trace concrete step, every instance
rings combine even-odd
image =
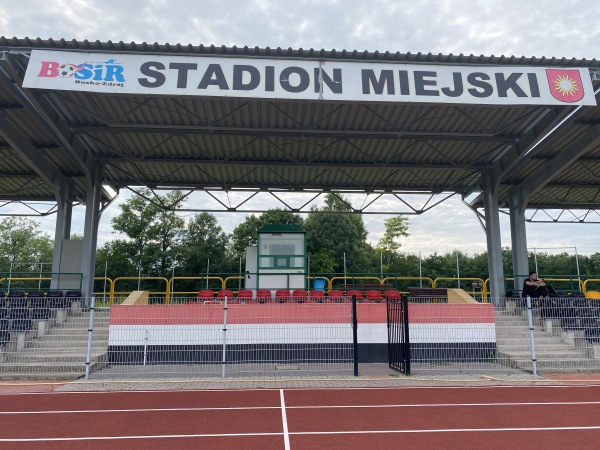
[[[89,318],[78,318],[68,317],[65,321],[64,323],[74,324],[81,325],[87,327],[89,324]],[[109,322],[108,318],[95,318],[93,322],[95,326],[98,325],[104,325],[108,326]]]
[[[89,324],[78,324],[70,322],[65,322],[64,324],[51,326],[49,327],[49,331],[70,330],[86,331],[87,332]],[[98,325],[100,324],[94,324],[93,330],[108,330],[109,328],[108,326]]]
[[[535,347],[535,353],[541,355],[541,354],[550,355],[574,354],[578,354],[585,357],[585,352],[575,352],[571,349],[560,345],[556,345],[550,346],[551,345],[543,347]],[[518,353],[531,354],[531,347],[524,345],[498,345],[497,348],[506,353],[514,354]]]
[[[87,357],[86,352],[77,351],[79,352],[53,354],[51,353],[31,353],[23,352],[5,355],[5,363],[12,364],[18,364],[27,365],[34,364],[43,365],[47,364],[49,365],[70,363],[75,364],[85,364],[86,358]],[[103,362],[108,361],[108,355],[105,349],[105,352],[92,353],[91,358],[94,362]]]
[[[85,340],[61,340],[51,341],[45,340],[32,342],[30,346],[26,347],[29,349],[48,350],[58,349],[81,348],[87,348],[87,339]],[[100,347],[108,348],[108,340],[92,340],[92,348],[102,348]]]
[[[80,346],[82,345],[87,347],[88,340],[87,337],[76,338],[70,337],[66,337],[59,339],[32,339],[28,341],[28,347],[46,347],[59,348],[63,345],[67,347]],[[92,345],[108,344],[108,335],[104,338],[92,338]]]
[[[584,372],[588,373],[593,372],[595,373],[600,372],[600,360],[593,360],[585,358],[563,360],[546,358],[536,358],[536,368],[538,373],[579,373]],[[497,360],[506,366],[530,372],[533,372],[531,359],[524,359],[510,358],[500,352],[497,356]]]
[[[524,338],[529,339],[530,333],[528,329],[524,331],[522,330],[517,330],[510,332],[503,330],[502,331],[496,330],[496,338]],[[556,337],[551,334],[541,330],[534,330],[534,338],[539,338],[541,339],[549,337]]]
[[[536,348],[536,359],[560,360],[584,359],[589,360],[584,351],[557,350],[549,352],[538,351]],[[531,360],[531,352],[527,350],[512,350],[502,349],[501,352],[512,359],[519,360]]]
[[[557,336],[553,336],[546,334],[534,334],[534,341],[535,345],[543,345],[560,344],[565,345],[565,343],[561,337]],[[530,343],[530,337],[528,334],[524,336],[517,335],[503,336],[497,336],[496,340],[498,344],[501,342],[509,344],[523,342]]]
[[[0,373],[0,379],[35,379],[58,380],[74,380],[83,377],[85,373],[85,364],[60,363],[42,364],[37,363],[23,364],[3,363]],[[90,365],[90,373],[108,367],[107,362],[92,362]]]
[[[76,336],[85,337],[86,339],[89,334],[87,328],[85,329],[52,329],[47,331],[44,338],[51,339],[55,337],[63,337],[67,338]],[[108,336],[109,334],[108,329],[94,329],[92,333],[93,336]]]
[[[3,357],[4,361],[0,365],[0,378],[7,379],[61,379],[68,380],[80,378],[85,372],[85,362],[87,354],[89,319],[89,314],[74,315],[69,313],[63,322],[59,324],[55,317],[46,322],[46,334],[38,339],[35,332],[28,334],[24,349],[16,353],[16,343],[11,343]],[[107,367],[107,352],[109,333],[108,314],[104,310],[102,314],[95,315],[91,354],[92,360],[90,371]]]

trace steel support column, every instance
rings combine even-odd
[[[528,259],[526,230],[525,213],[527,206],[527,201],[515,192],[511,192],[509,199],[510,222],[513,272],[515,276],[514,283],[514,291],[520,291],[525,277],[519,277],[516,275],[527,275],[529,270],[528,265]]]
[[[488,262],[490,281],[490,299],[497,305],[505,297],[504,278],[500,229],[498,197],[495,180],[493,178],[491,173],[488,173],[483,176],[484,186],[483,194],[485,215],[487,248],[488,252]]]
[[[97,169],[93,175],[86,180],[87,186],[87,191],[84,230],[82,258],[82,272],[83,276],[82,285],[82,293],[84,297],[89,299],[93,294],[93,290],[98,229],[99,225],[101,197],[102,186],[101,185],[102,173],[101,169]]]
[[[72,193],[70,188],[68,192],[56,192],[57,210],[54,243],[54,250],[52,264],[52,272],[56,274],[56,273],[60,272],[63,240],[70,239],[72,218]],[[58,289],[58,276],[52,276],[50,289]]]

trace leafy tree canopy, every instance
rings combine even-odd
[[[289,211],[280,209],[272,209],[258,216],[254,215],[247,216],[245,221],[241,223],[233,230],[232,239],[232,243],[233,253],[235,258],[245,257],[246,247],[256,245],[256,231],[265,225],[272,224],[290,224],[304,226],[304,221],[302,217]]]
[[[0,271],[6,272],[10,270],[12,263],[13,271],[21,271],[26,272],[39,269],[36,263],[52,261],[53,249],[53,241],[48,234],[42,232],[38,223],[30,219],[19,217],[8,217],[0,221]]]
[[[206,273],[210,260],[210,272],[221,272],[232,271],[231,262],[228,257],[228,249],[229,237],[223,230],[215,216],[209,213],[204,212],[194,216],[187,225],[182,237],[181,255],[180,264],[182,268],[182,273],[191,276],[195,276],[202,273]]]
[[[370,261],[373,250],[366,242],[367,232],[361,215],[349,212],[353,210],[350,202],[343,197],[336,194],[328,194],[325,199],[325,205],[321,208],[313,207],[305,222],[305,227],[310,236],[307,243],[307,249],[311,256],[311,270],[323,273],[327,272],[344,273],[344,259],[346,260],[346,273],[369,270],[371,265]]]
[[[185,199],[179,190],[172,191],[164,195],[158,195],[147,189],[142,189],[136,195],[119,206],[121,213],[112,220],[113,229],[126,235],[137,251],[138,263],[142,264],[144,274],[158,276],[166,275],[179,255],[177,247],[186,222],[172,210],[181,205]]]

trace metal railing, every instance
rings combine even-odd
[[[196,281],[201,284],[209,282],[213,290],[229,289],[235,292],[239,289],[244,289],[245,274],[222,277],[218,276],[178,277],[167,278],[163,277],[120,277],[113,279],[106,277],[94,277],[95,282],[105,281],[106,286],[103,291],[95,290],[94,294],[99,297],[108,298],[108,305],[115,304],[115,298],[128,296],[133,290],[117,290],[115,283],[126,281],[159,281],[164,283],[164,290],[153,289],[149,291],[151,296],[162,296],[163,302],[170,303],[174,296],[186,296],[196,294],[200,288],[194,290],[190,289],[175,290],[176,281]],[[474,289],[464,289],[466,293],[476,298],[480,296],[482,302],[487,303],[489,295],[489,284],[490,280],[473,277],[441,277],[434,279],[427,277],[416,277],[388,276],[383,278],[368,275],[364,276],[360,275],[333,276],[310,274],[305,276],[305,285],[310,287],[311,283],[315,278],[324,279],[327,290],[334,289],[336,283],[341,282],[347,286],[361,283],[361,289],[368,285],[383,287],[392,284],[401,293],[409,293],[397,285],[404,282],[415,281],[435,288],[444,283],[458,281],[471,281],[473,285],[481,285],[481,292]],[[562,277],[544,276],[545,280],[560,291],[566,293],[577,291],[581,291],[587,296],[594,296],[600,298],[600,294],[592,294],[595,290],[589,289],[596,283],[600,283],[600,278],[594,278],[584,279],[576,277]],[[38,289],[48,289],[50,285],[42,287],[41,283],[50,283],[55,276],[71,276],[75,275],[81,277],[81,273],[49,273],[39,277],[36,272],[35,276],[16,276],[4,277],[0,273],[0,289],[9,290],[11,286],[15,289],[15,282],[26,284],[38,283]],[[505,281],[514,281],[514,276],[506,277]],[[81,280],[78,287],[73,285],[73,289],[81,289]],[[299,276],[291,272],[288,276]],[[237,286],[231,285],[237,281]]]
[[[435,279],[432,283],[432,288],[437,288],[439,282],[444,281],[468,281],[475,282],[482,286],[482,291],[479,293],[474,290],[469,291],[469,290],[464,289],[467,294],[474,296],[481,295],[483,303],[488,303],[488,296],[487,285],[483,279],[474,277],[441,277]]]
[[[110,304],[112,307],[116,291],[116,288],[115,288],[117,281],[127,281],[125,280],[134,281],[140,281],[144,280],[149,281],[153,280],[158,281],[163,281],[165,284],[165,292],[164,290],[166,304],[170,304],[170,282],[167,278],[161,277],[119,277],[114,279],[111,285],[110,298]],[[161,292],[150,292],[150,295],[156,295],[161,294]]]
[[[38,281],[37,289],[49,289],[51,280],[56,280],[60,281],[60,278],[76,279],[78,280],[72,282],[72,286],[68,286],[68,289],[81,290],[83,277],[82,273],[68,272],[44,272],[40,273],[22,272],[14,272],[10,273],[4,273],[5,276],[0,272],[0,288],[7,290],[16,289],[30,288],[29,283]],[[47,282],[47,286],[42,286],[42,282]],[[15,287],[14,282],[18,282]],[[3,287],[5,283],[7,287]]]
[[[350,312],[349,303],[283,303],[277,302],[241,304],[234,301],[226,307],[218,302],[202,303],[95,308],[95,316],[80,303],[63,306],[58,310],[29,301],[22,305],[16,300],[4,296],[0,320],[0,378],[50,377],[68,379],[80,378],[88,366],[94,378],[126,375],[138,380],[153,373],[174,373],[192,377],[205,376],[222,376],[223,370],[233,376],[251,373],[260,376],[292,375],[289,371],[277,371],[279,363],[298,377],[304,368],[316,371],[343,369],[349,376],[351,370],[351,317],[358,317],[359,343],[382,347],[387,344],[377,336],[386,336],[385,304],[359,304],[355,315]],[[600,310],[595,300],[582,297],[560,297],[552,299],[531,299],[529,309],[522,299],[510,298],[485,304],[409,303],[411,370],[413,374],[434,373],[443,375],[497,373],[584,373],[600,371]],[[376,333],[361,333],[361,317],[380,318],[367,323]],[[307,356],[304,352],[308,347],[315,356],[306,367]],[[110,325],[109,314],[122,314]],[[269,355],[289,355],[274,362]],[[227,366],[222,365],[224,347]],[[46,315],[36,314],[46,308]]]

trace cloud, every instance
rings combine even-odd
[[[88,40],[209,45],[342,49],[355,50],[468,54],[595,58],[600,32],[596,22],[600,14],[600,2],[547,0],[542,3],[511,0],[426,0],[414,1],[300,0],[292,2],[275,0],[234,1],[230,0],[181,1],[171,0],[105,0],[101,3],[78,0],[24,0],[0,3],[0,30],[6,36]],[[454,197],[420,216],[410,216],[410,237],[402,241],[402,250],[414,252],[450,251],[457,248],[466,251],[481,252],[486,250],[485,234],[474,214]],[[569,248],[588,253],[598,249],[600,242],[590,225],[526,224],[529,246]],[[124,190],[121,198],[103,213],[100,224],[99,245],[118,236],[110,231],[110,221],[118,212],[118,203],[127,197]],[[384,233],[383,215],[364,216],[371,242],[376,243]],[[227,233],[245,219],[247,213],[216,213],[220,223]],[[75,207],[73,232],[83,233],[83,207]],[[508,216],[501,215],[502,245],[510,247]],[[54,236],[54,215],[39,220],[50,235]],[[263,207],[258,197],[246,205]],[[12,207],[4,207],[5,214]]]
[[[538,2],[480,0],[360,1],[322,1],[308,0],[291,2],[266,0],[242,1],[223,0],[193,1],[168,1],[106,0],[102,2],[27,0],[0,5],[3,34],[8,36],[100,40],[217,45],[292,47],[402,52],[416,52],[573,57],[596,57],[595,46],[600,30],[594,22],[600,15],[600,6],[595,2],[546,0],[541,8]]]

